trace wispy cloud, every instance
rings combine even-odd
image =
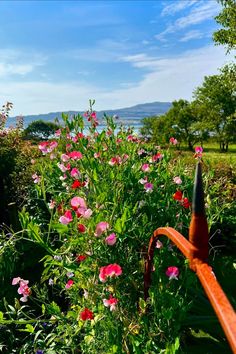
[[[180,17],[173,23],[168,25],[166,29],[160,33],[155,36],[156,39],[162,41],[166,41],[166,35],[178,31],[182,30],[190,26],[199,24],[205,21],[213,18],[219,11],[219,5],[214,1],[209,1],[207,2],[199,0],[201,1],[195,3],[195,6],[191,8],[191,10],[188,15]]]
[[[198,1],[199,0],[187,0],[183,1],[179,0],[167,5],[162,9],[161,16],[172,15],[176,14],[178,12],[190,7]]]
[[[0,77],[10,77],[13,75],[19,75],[23,76],[32,72],[33,72],[36,67],[44,65],[47,59],[46,57],[40,54],[27,52],[27,53],[22,51],[10,49],[0,49]]]
[[[180,42],[186,42],[190,40],[196,39],[200,39],[204,37],[205,36],[204,33],[198,30],[194,30],[190,31],[184,34],[184,35],[180,40]]]

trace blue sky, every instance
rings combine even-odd
[[[214,0],[195,0],[117,1],[113,0],[101,1],[97,0],[91,1],[26,1],[0,0],[0,95],[2,104],[7,100],[14,103],[14,114],[33,114],[67,110],[85,110],[88,105],[88,100],[93,97],[96,101],[96,109],[122,108],[140,103],[159,101],[170,101],[181,98],[191,99],[193,89],[202,82],[204,75],[217,74],[217,69],[234,57],[226,56],[224,48],[213,45],[212,34],[217,27],[214,17],[220,12],[220,5]]]

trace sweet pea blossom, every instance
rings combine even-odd
[[[179,200],[182,200],[183,193],[179,190],[177,190],[173,195],[173,199],[181,201]]]
[[[103,233],[109,228],[109,224],[107,222],[101,221],[103,222],[99,222],[96,227],[95,234],[93,234],[97,237],[98,237]]]
[[[178,185],[182,184],[182,181],[180,177],[178,176],[177,176],[173,178],[174,183],[176,183]]]
[[[187,209],[188,208],[192,205],[191,204],[187,197],[186,197],[182,199],[181,203],[183,207]]]
[[[59,220],[62,224],[66,225],[72,221],[73,219],[72,214],[70,210],[67,210],[64,214],[64,215],[59,218]]]
[[[19,284],[19,286],[18,291],[17,289],[18,294],[23,295],[20,299],[20,301],[25,302],[27,302],[28,298],[28,297],[31,293],[31,289],[28,286],[29,281],[27,280],[25,280],[19,277],[15,277],[17,278],[13,278],[12,283],[12,285],[16,285]]]
[[[164,246],[163,245],[161,241],[157,240],[156,243],[156,244],[155,248],[160,249]]]
[[[77,228],[80,233],[84,233],[86,230],[86,229],[85,225],[81,224],[79,224],[78,223]]]
[[[150,170],[150,165],[148,164],[143,164],[141,168],[143,172],[149,172]]]
[[[82,158],[83,156],[81,152],[77,151],[73,151],[69,153],[68,156],[73,160],[78,160]]]
[[[107,245],[112,246],[116,243],[116,235],[117,234],[114,233],[110,234],[110,235],[106,237],[105,241]]]
[[[177,145],[178,143],[177,139],[176,139],[173,137],[172,136],[169,140],[169,142],[173,145]]]
[[[94,317],[94,315],[92,311],[91,311],[87,308],[85,308],[80,314],[80,319],[84,321],[88,320],[92,320]]]
[[[145,184],[148,182],[148,179],[146,175],[144,178],[142,178],[138,181],[139,183],[144,185]]]
[[[197,158],[201,159],[200,158],[202,157],[203,149],[201,146],[196,146],[195,149],[195,153],[194,157]]]
[[[80,177],[81,175],[78,169],[76,168],[72,168],[71,172],[70,173],[71,177],[76,178],[76,179]]]
[[[51,200],[48,204],[48,208],[51,209],[53,209],[55,207],[56,203],[54,200]]]
[[[179,271],[178,267],[172,266],[171,266],[167,268],[166,273],[166,274],[169,278],[169,280],[175,279],[178,280]]]
[[[109,299],[103,299],[103,303],[105,307],[110,307],[110,311],[112,311],[116,310],[116,306],[118,302],[118,299],[115,298],[110,295]]]
[[[71,205],[74,210],[79,209],[77,208],[82,208],[87,209],[86,203],[84,199],[81,197],[73,197],[70,202]]]
[[[71,278],[70,280],[68,280],[65,286],[66,289],[69,289],[73,286],[74,282]]]
[[[101,282],[105,282],[106,281],[108,277],[116,277],[122,274],[122,268],[117,264],[109,264],[109,265],[101,267],[100,269],[99,278]]]
[[[154,155],[153,155],[150,161],[151,162],[156,162],[162,159],[163,158],[163,154],[159,153],[158,153]]]
[[[36,174],[38,173],[36,173],[32,175],[32,178],[35,184],[40,183],[41,179],[41,177]]]
[[[64,162],[66,162],[70,159],[68,155],[66,154],[62,154],[61,156],[61,160]]]
[[[148,182],[149,183],[145,183],[144,185],[144,189],[145,189],[147,193],[151,193],[153,190],[153,184]]]

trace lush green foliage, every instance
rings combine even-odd
[[[2,267],[7,261],[7,255],[11,254],[11,264],[2,281],[5,299],[1,303],[0,321],[2,325],[1,345],[3,353],[17,353],[38,352],[59,354],[70,353],[174,353],[178,351],[184,328],[189,328],[190,310],[195,317],[195,328],[201,328],[201,321],[196,322],[196,299],[201,292],[194,274],[188,269],[188,265],[171,244],[164,239],[157,246],[153,275],[153,285],[149,292],[150,298],[146,304],[143,299],[143,284],[144,260],[149,237],[158,226],[170,225],[186,235],[190,219],[189,199],[191,195],[194,168],[188,169],[179,158],[173,157],[170,149],[163,151],[138,139],[130,130],[119,129],[115,134],[116,125],[107,117],[107,129],[98,134],[96,115],[91,109],[86,115],[91,124],[89,136],[83,134],[83,117],[77,116],[71,121],[64,115],[65,126],[57,140],[40,144],[40,149],[44,155],[36,163],[33,176],[34,182],[30,198],[20,214],[20,218],[23,231],[17,234],[6,232],[2,233],[0,260]],[[211,229],[219,219],[221,204],[215,200],[216,189],[207,183],[210,176],[206,170],[204,178],[207,190],[208,215]],[[10,284],[13,278],[20,277],[20,296],[17,295],[17,286],[12,286],[11,296],[5,290],[6,284]],[[178,279],[171,278],[166,271],[171,265],[180,271]],[[23,294],[28,302],[27,306],[21,306],[20,300],[12,300],[12,290],[18,299]],[[113,266],[113,276],[104,276],[107,264]],[[184,193],[179,200],[173,197],[178,189]],[[220,338],[222,334],[214,332],[215,337]],[[30,280],[27,286],[22,279]]]
[[[219,0],[223,7],[222,11],[220,13],[216,18],[216,22],[222,26],[224,28],[222,28],[218,30],[213,34],[213,38],[216,43],[217,44],[221,44],[226,46],[227,50],[227,52],[229,52],[234,49],[236,49],[236,4],[235,0]]]

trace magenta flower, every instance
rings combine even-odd
[[[145,183],[144,185],[144,189],[145,189],[147,193],[151,193],[153,189],[153,184],[148,182],[149,183]]]
[[[122,274],[122,268],[117,264],[109,264],[111,265],[104,266],[100,268],[99,278],[101,282],[105,282],[106,281],[108,277],[116,277]]]
[[[73,219],[72,214],[70,210],[67,210],[64,214],[64,215],[59,218],[59,220],[62,224],[66,225],[72,221]]]
[[[171,266],[167,268],[166,273],[166,274],[169,278],[169,280],[175,279],[178,280],[179,271],[178,267],[172,266]]]
[[[149,172],[150,170],[150,165],[148,164],[143,164],[141,168],[143,172]]]
[[[178,176],[177,176],[173,178],[174,183],[178,184],[178,185],[182,184],[182,181],[180,177]]]
[[[77,168],[72,168],[71,173],[70,171],[71,177],[78,179],[80,176],[81,175]]]
[[[115,298],[110,295],[109,299],[103,299],[103,303],[105,307],[110,307],[110,311],[112,311],[116,310],[116,306],[118,302],[118,299]]]
[[[73,286],[74,282],[71,278],[70,280],[68,280],[65,286],[66,289],[69,289]]]
[[[81,152],[77,151],[72,151],[74,152],[71,152],[67,155],[73,160],[78,160],[82,158],[83,156]]]
[[[116,243],[116,235],[117,234],[114,233],[110,234],[110,235],[106,237],[105,241],[107,245],[112,246]]]
[[[98,237],[103,233],[109,228],[109,224],[106,222],[101,222],[97,224],[95,232],[95,236]]]
[[[201,146],[196,146],[195,149],[195,158],[201,158],[202,157],[203,149]]]

